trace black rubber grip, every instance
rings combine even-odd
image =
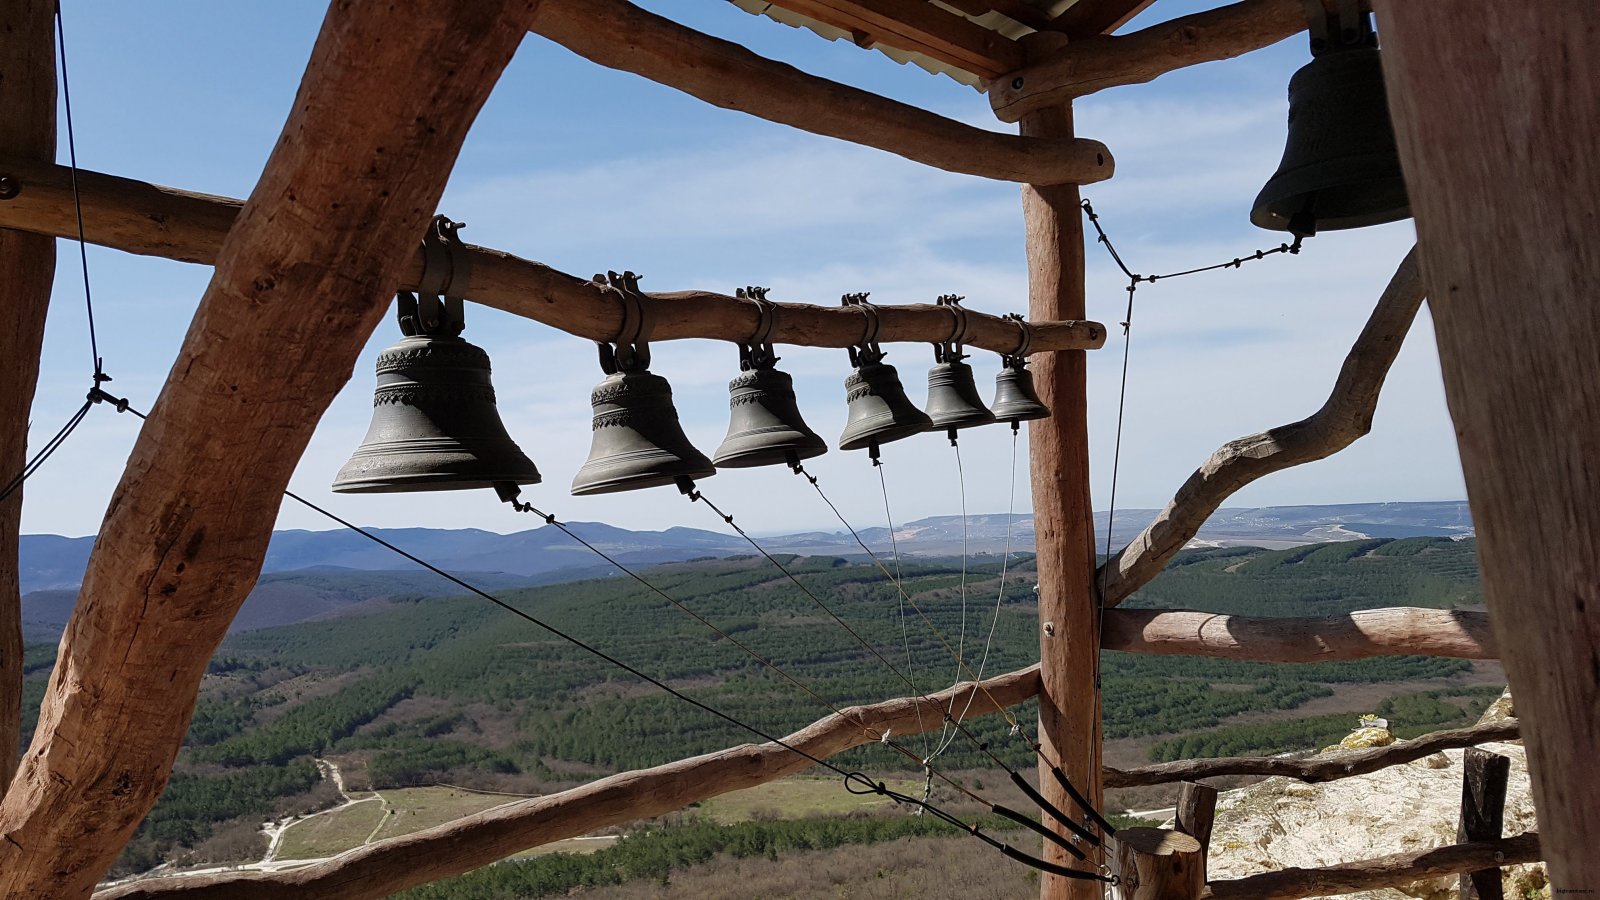
[[[1067,838],[1027,816],[1005,807],[996,804],[991,806],[992,812],[1021,825],[1035,832],[1058,845],[1079,860],[1086,859],[1086,855]]]
[[[1083,880],[1108,881],[1105,877],[1097,873],[1086,872],[1051,863],[1022,852],[1008,845],[1002,845],[1001,852],[1009,858],[1044,872],[1066,878]]]
[[[1074,786],[1059,766],[1052,766],[1052,773],[1061,786],[1073,800],[1101,829],[1109,837],[1115,835],[1116,829],[1103,817]]]
[[[1013,772],[1011,778],[1014,784],[1027,795],[1029,799],[1064,827],[1093,846],[1098,847],[1102,843],[1099,837],[1082,825],[1074,821],[1064,813],[1049,802],[1018,773]]]

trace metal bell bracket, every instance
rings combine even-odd
[[[857,343],[849,348],[849,356],[852,366],[858,368],[863,365],[874,365],[880,362],[886,355],[877,341],[881,326],[877,308],[868,302],[869,292],[843,294],[841,301],[842,305],[860,310],[865,317],[865,322],[862,337]]]
[[[750,338],[739,345],[741,371],[773,367],[778,360],[770,336],[775,327],[777,315],[777,304],[767,299],[768,287],[748,286],[736,290],[735,297],[753,302],[757,306],[758,320],[757,328]]]
[[[1303,0],[1309,28],[1311,52],[1314,58],[1325,52],[1349,47],[1376,46],[1376,35],[1372,30],[1369,16],[1362,9],[1360,0],[1339,0],[1337,16],[1329,16],[1322,0]]]
[[[957,362],[967,357],[963,352],[964,346],[974,335],[968,312],[960,303],[966,298],[960,295],[948,294],[939,296],[936,300],[936,305],[951,312],[954,320],[951,334],[945,341],[934,343],[935,359],[936,363]]]
[[[622,272],[608,271],[604,276],[596,275],[592,281],[609,287],[618,292],[622,305],[622,323],[616,338],[611,342],[597,342],[601,367],[606,374],[615,374],[620,371],[642,371],[648,368],[650,361],[648,341],[654,322],[654,312],[639,287],[640,276],[630,271]]]
[[[418,282],[416,293],[402,291],[397,294],[397,312],[402,332],[408,336],[459,336],[464,329],[464,305],[462,297],[470,277],[470,258],[457,232],[466,225],[454,221],[443,215],[435,215],[431,221],[422,241],[423,270]]]
[[[1002,319],[1012,322],[1016,325],[1019,331],[1019,341],[1017,347],[1009,353],[1001,353],[1003,366],[1015,368],[1025,368],[1033,336],[1032,327],[1020,313],[1008,313],[1003,315]]]

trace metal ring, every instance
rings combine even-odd
[[[741,292],[743,297],[756,305],[758,316],[757,327],[748,344],[754,348],[770,347],[770,336],[775,327],[777,318],[777,304],[767,299],[767,289],[759,287],[748,287]]]
[[[847,294],[842,297],[842,304],[860,310],[866,318],[861,339],[857,342],[857,346],[872,349],[876,347],[881,327],[881,323],[875,306],[866,301],[871,293],[864,292],[855,294]]]
[[[1016,349],[1007,355],[1017,359],[1025,359],[1030,349],[1033,338],[1033,328],[1021,314],[1011,313],[1002,317],[1015,323],[1019,331],[1019,339]]]

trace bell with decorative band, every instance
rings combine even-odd
[[[847,423],[837,443],[841,450],[867,449],[875,461],[881,445],[929,430],[932,424],[928,416],[915,406],[906,395],[895,368],[881,361],[886,355],[877,341],[879,323],[876,308],[866,301],[867,294],[845,294],[844,305],[861,311],[865,316],[866,328],[861,341],[848,349],[854,369],[845,381],[848,409]]]
[[[510,437],[497,412],[487,353],[458,336],[464,326],[460,300],[401,294],[399,301],[400,325],[407,336],[378,355],[373,417],[364,441],[337,474],[331,489],[343,493],[427,491],[485,488],[501,484],[537,484],[542,477]]]
[[[751,340],[740,345],[741,374],[730,381],[730,422],[725,438],[713,455],[713,463],[719,468],[737,468],[784,464],[794,465],[825,453],[828,445],[804,421],[799,410],[791,376],[774,368],[778,359],[769,340],[776,318],[776,305],[766,299],[766,288],[748,287],[737,290],[736,295],[757,305],[758,326]]]
[[[640,489],[674,483],[680,477],[699,479],[716,474],[711,461],[692,445],[682,429],[667,380],[643,368],[623,369],[608,374],[594,389],[591,396],[593,437],[590,455],[573,480],[571,493],[579,496]]]

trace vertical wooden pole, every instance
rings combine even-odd
[[[1102,803],[1099,704],[1094,682],[1098,651],[1093,580],[1095,557],[1088,460],[1085,352],[1071,351],[1037,355],[1032,367],[1038,393],[1053,415],[1029,424],[1032,500],[1036,534],[1041,653],[1039,737],[1046,758],[1057,761],[1076,786],[1099,807]],[[1035,319],[1081,319],[1086,318],[1083,226],[1077,185],[1028,186],[1022,188],[1029,281],[1029,315]],[[1020,122],[1023,135],[1069,139],[1073,134],[1072,108],[1065,106],[1031,113]],[[1101,895],[1098,883],[1044,875],[1041,880],[1041,900],[1090,900]],[[1046,798],[1062,810],[1076,809],[1041,760],[1040,787]],[[1063,864],[1072,863],[1063,850],[1045,841],[1046,859]],[[1029,52],[1043,52],[1042,42],[1060,37],[1040,32]],[[1100,861],[1086,845],[1092,863]]]
[[[0,229],[0,394],[0,488],[19,473],[26,462],[30,411],[39,371],[40,351],[55,266],[55,240],[50,237]],[[7,156],[49,161],[54,159],[56,94],[52,0],[3,0],[0,4],[0,134],[0,152]],[[20,487],[0,505],[0,798],[16,772],[21,718],[22,645],[18,558],[20,519],[23,495]],[[0,183],[0,204],[11,194],[12,187]],[[88,385],[87,359],[84,384]]]
[[[1443,374],[1478,536],[1484,593],[1524,730],[1543,847],[1554,889],[1600,890],[1600,780],[1593,776],[1600,745],[1600,477],[1600,153],[1600,23],[1591,4],[1571,0],[1528,7],[1491,0],[1426,3],[1379,0],[1377,6],[1388,90],[1417,229]]]
[[[1202,858],[1208,858],[1210,838],[1213,830],[1218,791],[1210,786],[1194,782],[1183,782],[1176,810],[1175,829],[1194,838],[1200,843]]]
[[[1502,836],[1504,807],[1507,792],[1510,761],[1507,757],[1474,747],[1465,749],[1463,760],[1463,792],[1457,842],[1498,839]],[[1498,867],[1459,875],[1460,900],[1503,900],[1503,872]]]

